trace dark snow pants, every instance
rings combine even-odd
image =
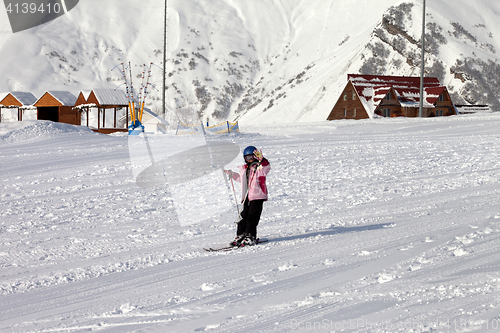
[[[241,235],[245,233],[249,234],[256,238],[257,234],[257,228],[263,208],[263,202],[266,200],[257,200],[249,201],[247,198],[244,203],[243,210],[241,213],[241,219],[238,223],[237,231],[237,235]]]

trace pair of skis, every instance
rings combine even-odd
[[[210,252],[228,251],[232,251],[232,250],[241,248],[245,247],[249,247],[247,246],[223,246],[225,247],[213,248],[204,248],[205,251]],[[268,242],[268,239],[257,239],[255,245],[263,243]]]

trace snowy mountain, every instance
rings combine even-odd
[[[240,0],[188,1],[172,0],[168,2],[167,104],[180,111],[167,113],[167,120],[193,122],[209,117],[212,123],[228,120],[240,120],[242,124],[316,121],[325,119],[345,84],[347,73],[398,75],[419,75],[422,3],[396,0],[367,1],[359,0],[344,2],[330,0],[244,1]],[[111,69],[121,62],[131,62],[136,87],[140,86],[141,65],[153,63],[152,69],[154,88],[150,89],[149,107],[160,112],[163,35],[163,1],[151,0],[145,3],[130,0],[82,1],[68,13],[46,24],[15,34],[11,32],[5,12],[0,9],[0,91],[31,91],[37,96],[48,90],[69,90],[74,93],[95,88],[116,88],[122,84],[121,73]],[[486,103],[496,110],[500,109],[498,78],[500,74],[497,51],[500,47],[497,36],[500,32],[497,23],[500,13],[500,2],[493,0],[444,0],[437,2],[428,2],[426,10],[426,75],[437,76],[448,88],[457,103]]]

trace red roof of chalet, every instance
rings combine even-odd
[[[363,102],[371,102],[376,107],[392,88],[402,106],[415,106],[419,104],[420,100],[420,77],[390,76],[368,75],[348,74],[348,79],[353,85],[357,93]],[[431,77],[424,77],[424,94],[426,107],[432,107],[445,88],[441,84],[437,78]]]
[[[359,85],[391,86],[406,87],[420,87],[420,77],[391,76],[373,75],[348,74],[348,80]],[[441,86],[441,84],[437,78],[431,77],[424,77],[424,87],[434,87]]]

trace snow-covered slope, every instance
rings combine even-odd
[[[418,75],[419,69],[422,3],[397,0],[312,1],[308,0],[267,1],[217,0],[204,2],[172,0],[168,2],[168,23],[167,104],[182,111],[167,114],[168,120],[192,122],[209,117],[212,123],[224,120],[240,120],[242,124],[271,123],[324,120],[333,106],[350,73],[398,75]],[[110,71],[117,64],[131,61],[136,88],[140,85],[141,65],[154,62],[152,83],[160,90],[163,41],[163,1],[155,0],[140,3],[132,0],[86,0],[62,17],[41,26],[15,34],[9,33],[8,19],[0,20],[0,91],[27,90],[39,95],[47,90],[69,90],[74,93],[95,88],[115,88],[121,84],[121,75],[118,70]],[[428,75],[439,76],[458,102],[489,103],[494,110],[500,108],[498,85],[499,68],[497,62],[500,4],[497,0],[445,0],[427,3]],[[150,88],[149,106],[156,112],[161,108],[161,91]]]
[[[265,203],[258,236],[270,239],[268,243],[229,252],[207,253],[201,248],[229,243],[235,232],[236,208],[220,219],[181,228],[176,218],[172,197],[166,189],[145,190],[135,185],[127,152],[127,136],[105,136],[60,123],[56,129],[51,122],[28,122],[32,136],[26,136],[26,128],[15,128],[9,123],[0,124],[0,332],[9,332],[267,332],[498,332],[500,309],[500,258],[500,201],[498,184],[500,177],[500,115],[458,116],[427,119],[386,119],[245,127],[244,134],[220,137],[243,146],[251,144],[259,145],[273,166],[268,178],[270,200]]]

